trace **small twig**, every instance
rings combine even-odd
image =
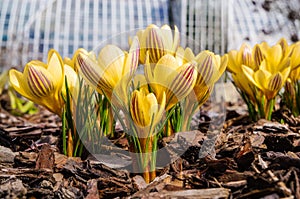
[[[277,176],[275,176],[275,175],[271,170],[267,170],[268,175],[270,176],[273,181],[277,183],[277,184],[286,196],[292,196],[292,194],[291,190],[286,187],[285,183],[279,180]],[[259,153],[258,158],[260,163],[263,169],[268,169],[268,166],[266,162],[262,159],[260,154]]]
[[[295,195],[296,198],[300,198],[300,190],[299,179],[297,173],[297,171],[295,170],[293,170],[293,173],[295,177],[295,184],[296,182],[295,186],[295,190],[294,190],[296,194]]]
[[[254,171],[259,174],[261,173],[254,164],[253,161],[251,165]]]

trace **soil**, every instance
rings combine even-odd
[[[38,114],[16,116],[10,113],[8,99],[4,93],[0,100],[2,108],[0,110],[0,143],[1,147],[0,154],[0,198],[153,198],[300,198],[300,118],[293,117],[288,110],[278,110],[273,115],[273,121],[260,120],[256,122],[252,122],[247,115],[245,107],[241,101],[226,104],[226,119],[219,135],[215,136],[214,152],[203,155],[203,150],[204,142],[211,139],[208,124],[211,119],[208,111],[212,108],[208,102],[195,117],[193,121],[193,132],[195,136],[193,143],[177,160],[164,167],[158,167],[157,173],[158,177],[151,184],[146,184],[141,176],[137,174],[132,174],[125,170],[114,169],[92,158],[83,159],[64,156],[61,151],[61,125],[60,118],[40,107]],[[117,145],[127,148],[127,144],[122,137],[122,132],[118,132],[120,139],[116,139]],[[162,139],[158,145],[163,146],[168,143],[170,139]],[[167,151],[164,155],[171,156],[171,152]],[[179,135],[191,132],[183,132]]]

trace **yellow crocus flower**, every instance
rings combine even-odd
[[[141,138],[145,138],[153,136],[153,131],[155,127],[160,121],[163,115],[165,109],[166,101],[166,96],[163,92],[162,94],[162,98],[159,105],[157,98],[153,93],[149,93],[146,89],[143,89],[139,90],[134,90],[131,96],[130,107],[130,111],[131,117],[137,129],[138,137]]]
[[[285,83],[289,75],[290,71],[290,67],[286,67],[284,68],[280,71],[276,71],[272,73],[273,72],[268,70],[268,66],[270,65],[267,60],[264,60],[261,64],[259,70],[255,71],[249,67],[244,65],[243,64],[242,69],[247,78],[259,89],[261,90],[266,97],[267,100],[270,100],[274,98],[278,93]]]
[[[196,63],[196,66],[198,73],[196,82],[192,92],[188,95],[191,101],[195,102],[194,96],[196,95],[199,106],[200,105],[207,100],[212,90],[214,84],[221,76],[224,72],[226,68],[228,60],[228,56],[226,55],[222,56],[216,55],[214,53],[207,50],[200,52],[196,57],[190,48],[183,49],[182,47],[179,47],[176,53],[176,57],[177,61],[181,64],[192,62]]]
[[[264,58],[264,56],[259,45],[255,45],[253,49],[248,45],[245,42],[241,47],[239,51],[235,50],[233,50],[229,51],[228,56],[228,64],[227,69],[232,75],[233,81],[236,86],[237,87],[243,92],[245,92],[249,98],[253,101],[255,101],[255,97],[252,89],[253,85],[251,81],[248,80],[248,79],[243,72],[242,67],[242,65],[245,65],[249,67],[253,70],[256,71],[259,67]]]
[[[154,24],[150,24],[145,30],[141,30],[137,32],[137,35],[140,42],[140,58],[139,56],[140,63],[144,64],[146,60],[146,52],[149,51],[149,61],[152,63],[157,63],[161,57],[165,56],[163,55],[169,54],[174,55],[179,45],[179,32],[176,26],[175,25],[175,30],[171,30],[170,26],[166,25],[165,25],[160,28]]]
[[[267,60],[264,64],[263,66],[265,69],[266,70],[273,74],[279,71],[281,71],[290,65],[290,58],[286,56],[284,56],[283,49],[280,44],[272,45],[274,46],[270,46],[265,42],[261,42],[263,43],[259,44],[261,50],[265,60]]]
[[[107,45],[101,50],[97,59],[86,51],[82,51],[78,53],[77,60],[78,65],[80,73],[82,74],[84,79],[100,93],[104,93],[111,101],[112,95],[117,93],[120,98],[125,102],[127,99],[126,94],[126,90],[128,85],[136,70],[138,65],[139,49],[139,43],[136,37],[132,43],[129,52],[122,51],[121,49],[114,45]]]
[[[225,70],[228,62],[228,56],[226,55],[222,56],[216,55],[212,52],[211,52],[207,50],[199,53],[195,58],[195,60],[197,64],[198,75],[196,85],[199,85],[204,84],[208,86],[210,86],[216,82],[221,77]]]
[[[195,65],[195,62],[188,62],[180,66],[175,57],[169,54],[164,56],[154,65],[150,63],[149,53],[147,53],[145,68],[145,76],[151,88],[155,94],[159,101],[161,101],[163,97],[163,93],[165,93],[167,101],[166,110],[170,110],[173,106],[187,96],[192,90],[196,82],[197,77],[197,73]]]
[[[10,82],[13,88],[19,93],[28,99],[36,103],[46,107],[49,110],[61,116],[63,104],[63,101],[61,95],[62,88],[64,77],[64,67],[63,62],[59,54],[54,50],[50,50],[48,54],[48,59],[47,64],[43,63],[44,62],[34,60],[26,64],[23,73],[13,69],[9,70],[9,76]]]

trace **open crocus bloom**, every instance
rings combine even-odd
[[[82,50],[77,56],[77,60],[79,68],[80,73],[83,75],[84,79],[100,93],[104,93],[110,100],[113,93],[118,95],[123,101],[127,101],[126,93],[126,89],[137,68],[138,64],[139,50],[139,43],[136,37],[132,43],[129,52],[122,51],[121,49],[116,46],[112,45],[107,45],[101,50],[97,59],[93,56],[87,52]]]
[[[277,44],[273,46],[269,46],[266,42],[262,42],[264,43],[259,44],[261,51],[265,60],[268,60],[263,65],[264,68],[272,74],[278,72],[276,71],[281,71],[290,65],[290,58],[286,56],[284,56],[283,48],[278,44]]]
[[[48,54],[48,59],[47,64],[39,61],[32,61],[26,64],[25,68],[23,73],[13,69],[9,70],[9,76],[10,82],[14,89],[19,93],[28,99],[36,103],[44,106],[51,111],[61,116],[63,104],[61,93],[64,77],[64,67],[63,62],[59,54],[54,50],[50,50]]]
[[[145,68],[145,76],[151,88],[155,94],[158,100],[161,101],[163,97],[164,92],[166,96],[166,110],[170,110],[173,106],[187,96],[192,90],[195,84],[197,77],[197,73],[196,68],[194,62],[189,62],[180,66],[175,57],[169,54],[165,55],[159,60],[157,64],[154,65],[150,63],[149,56],[147,52]]]
[[[277,71],[273,72],[268,70],[268,65],[267,60],[264,60],[261,64],[259,70],[255,71],[249,67],[244,65],[242,67],[244,73],[248,79],[250,81],[258,88],[261,90],[268,100],[270,100],[274,98],[278,93],[285,83],[289,75],[290,71],[290,67],[288,66],[287,66],[280,71]]]
[[[162,98],[159,102],[153,93],[149,93],[146,89],[140,89],[142,90],[137,90],[133,91],[132,96],[131,94],[130,109],[131,117],[137,129],[138,136],[141,138],[145,138],[153,136],[153,131],[156,126],[160,121],[163,115],[165,107],[166,101],[166,97],[164,93],[162,93]]]
[[[179,45],[179,32],[176,26],[174,31],[167,25],[165,25],[160,28],[154,24],[150,24],[145,30],[141,30],[137,32],[137,35],[140,42],[141,47],[140,50],[140,55],[139,59],[142,64],[144,64],[146,59],[146,52],[149,51],[149,61],[152,63],[157,63],[161,57],[162,57],[167,54],[169,54],[174,55]]]

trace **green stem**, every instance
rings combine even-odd
[[[64,155],[67,155],[67,140],[66,136],[67,138],[66,133],[66,114],[65,110],[63,110],[62,119],[62,131],[63,135],[62,133],[63,145],[63,151]]]
[[[271,120],[272,113],[274,108],[275,103],[275,99],[270,99],[272,100],[267,100],[266,103],[266,107],[265,114],[266,112],[265,119],[270,120]]]

